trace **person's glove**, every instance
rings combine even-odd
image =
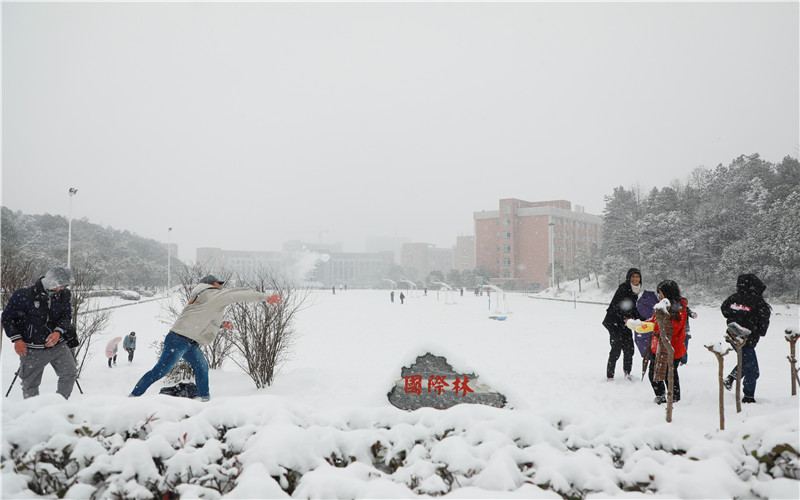
[[[269,296],[267,300],[268,303],[273,306],[278,305],[282,303],[283,299],[280,294],[274,294],[270,296]]]
[[[25,356],[27,353],[27,347],[26,343],[22,340],[20,339],[14,342],[14,348],[16,353],[21,357]]]
[[[229,330],[233,330],[234,326],[233,325],[230,321],[223,321],[221,325],[222,328]]]

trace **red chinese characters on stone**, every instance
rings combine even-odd
[[[475,392],[468,386],[469,379],[465,374],[462,382],[457,375],[455,382],[453,386],[453,390],[457,393],[462,392],[462,397],[465,397],[468,392],[470,393]]]
[[[451,385],[446,382],[446,376],[431,375],[428,380],[428,392],[434,391],[437,395],[441,395],[445,391],[445,387]]]
[[[420,395],[422,391],[421,385],[422,379],[421,375],[404,376],[405,380],[405,393],[408,394],[412,393]]]

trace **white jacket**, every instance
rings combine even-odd
[[[254,290],[243,288],[221,290],[209,284],[199,284],[192,291],[187,305],[170,329],[173,332],[196,341],[201,345],[206,345],[212,342],[218,333],[223,318],[225,307],[236,302],[256,302],[267,301],[268,295]]]

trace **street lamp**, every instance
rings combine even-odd
[[[171,288],[171,245],[170,238],[172,230],[172,227],[169,227],[168,230],[168,282],[167,294]]]
[[[553,243],[554,235],[554,227],[555,223],[551,221],[548,223],[549,229],[549,257],[551,269],[550,286],[552,289],[555,285],[554,259],[554,241]]]
[[[71,231],[72,219],[71,215],[72,203],[72,197],[76,194],[78,190],[71,187],[69,190],[69,205],[68,228],[68,249],[67,268],[70,269],[71,267]]]

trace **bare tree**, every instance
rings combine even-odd
[[[274,274],[262,269],[252,274],[253,278],[249,280],[242,279],[243,283],[261,292],[270,294],[276,293],[282,296],[283,302],[273,307],[265,303],[240,303],[232,305],[229,311],[230,320],[234,326],[233,343],[240,356],[233,357],[237,365],[252,378],[257,388],[263,388],[272,384],[275,374],[290,353],[293,340],[295,336],[294,321],[296,314],[301,311],[310,291],[306,289],[299,289],[283,278],[279,278]]]
[[[73,275],[74,283],[72,289],[71,299],[73,311],[73,324],[76,328],[79,344],[72,352],[76,359],[79,377],[87,361],[91,358],[90,347],[96,334],[101,334],[107,327],[112,312],[105,310],[99,310],[96,306],[92,307],[89,302],[89,292],[99,283],[104,274],[103,270],[90,259],[85,257],[73,262],[71,268]]]

